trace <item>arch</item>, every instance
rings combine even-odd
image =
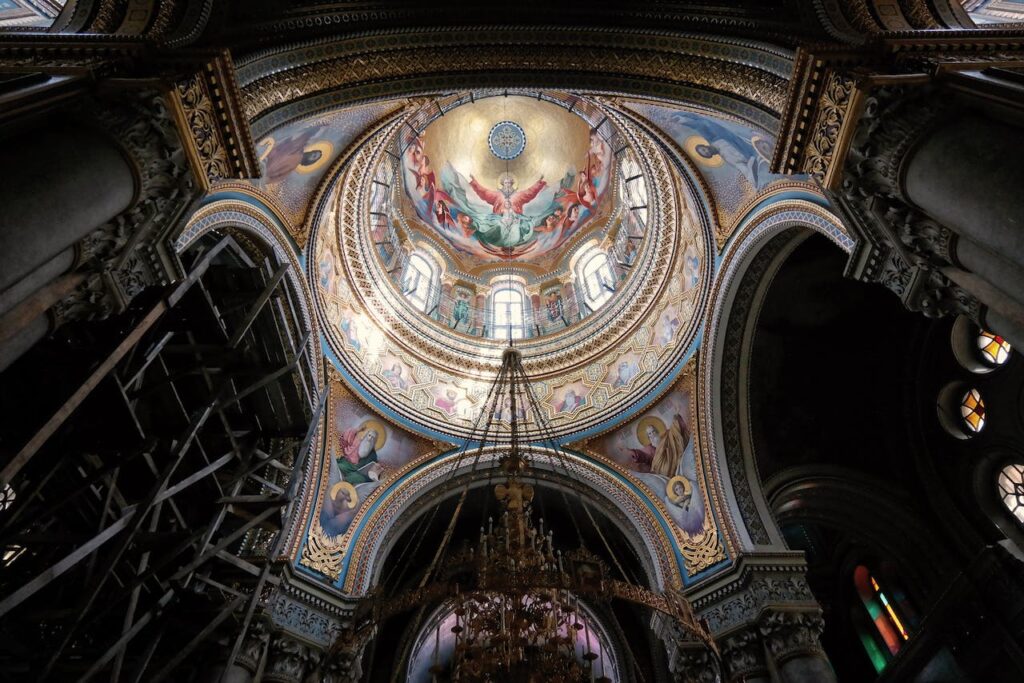
[[[749,436],[749,416],[746,411],[749,352],[758,313],[772,279],[786,258],[802,241],[815,232],[822,234],[849,254],[854,243],[834,214],[827,210],[824,197],[804,184],[795,192],[793,186],[780,188],[753,207],[740,221],[722,256],[712,287],[712,302],[709,319],[704,332],[703,353],[700,371],[700,395],[706,410],[700,426],[702,442],[708,445],[708,459],[713,484],[728,503],[725,528],[735,534],[734,539],[742,550],[751,550],[758,546],[785,547],[785,543],[773,519],[762,489]]]
[[[403,533],[423,514],[442,500],[457,495],[463,485],[486,486],[492,475],[500,451],[490,450],[483,453],[478,463],[454,450],[443,456],[413,463],[396,479],[377,491],[351,525],[351,533],[336,586],[348,595],[362,595],[378,583],[386,559]],[[656,591],[682,587],[687,580],[682,555],[672,539],[668,521],[655,504],[623,470],[614,464],[597,461],[566,451],[567,474],[560,461],[552,464],[550,455],[537,457],[533,465],[534,475],[547,485],[574,495],[577,489],[616,525],[643,566],[649,588]]]
[[[517,340],[526,338],[529,327],[528,318],[529,301],[522,287],[517,283],[509,282],[496,285],[490,297],[488,315],[490,322],[488,326],[490,337],[496,339],[513,339]]]
[[[287,122],[331,108],[371,100],[459,90],[468,87],[517,87],[563,89],[615,94],[625,93],[687,101],[742,117],[761,128],[775,132],[786,101],[793,60],[791,51],[765,43],[715,36],[656,34],[576,28],[521,27],[494,29],[475,27],[439,33],[410,29],[379,32],[294,44],[256,53],[238,62],[237,72],[245,110],[256,138]],[[616,50],[605,47],[614,36]]]
[[[306,352],[311,375],[317,379],[319,389],[323,363],[322,352],[319,343],[319,325],[313,312],[312,297],[303,275],[303,260],[282,221],[263,205],[259,198],[235,191],[212,194],[193,215],[174,242],[175,253],[180,254],[203,235],[216,230],[239,233],[266,254],[272,254],[279,263],[290,263],[286,278],[303,326],[310,331]]]
[[[923,601],[935,598],[949,580],[950,560],[939,539],[934,536],[925,522],[900,493],[882,481],[848,468],[824,465],[812,465],[793,468],[782,472],[765,483],[764,492],[778,523],[811,523],[849,532],[878,553],[894,560],[908,584],[918,589],[917,598]],[[905,528],[914,527],[916,534],[905,534]],[[893,519],[900,519],[905,526],[894,526]]]

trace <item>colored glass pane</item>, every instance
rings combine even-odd
[[[983,330],[977,337],[977,345],[984,360],[994,365],[1003,365],[1008,359],[1012,348],[1010,344],[1000,336]]]
[[[972,388],[965,393],[961,401],[960,411],[963,422],[969,431],[975,433],[979,432],[984,428],[986,417],[986,412],[985,405],[977,389]]]
[[[1011,464],[1002,468],[997,479],[998,490],[1003,504],[1007,509],[1020,523],[1024,524],[1024,464]]]

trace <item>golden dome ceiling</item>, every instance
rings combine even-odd
[[[438,237],[460,269],[468,272],[510,262],[533,265],[542,270],[557,268],[567,248],[608,212],[605,197],[613,180],[610,129],[602,130],[563,106],[535,97],[501,95],[465,101],[429,122],[416,136],[401,141],[402,183],[413,220]],[[495,147],[498,133],[509,147],[503,152]]]

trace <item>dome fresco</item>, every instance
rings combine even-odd
[[[600,215],[611,179],[611,147],[600,130],[558,104],[522,96],[495,96],[459,105],[435,119],[405,145],[402,154],[402,183],[417,217],[450,247],[457,262],[464,268],[510,261],[549,264],[556,263],[568,241]],[[502,134],[510,146],[505,152],[495,150],[495,135]]]
[[[558,431],[580,433],[626,410],[677,369],[692,345],[709,282],[706,271],[708,240],[688,190],[656,142],[602,101],[576,98],[579,115],[552,101],[510,96],[471,100],[426,118],[422,109],[383,127],[355,153],[334,185],[323,223],[314,227],[312,254],[319,276],[315,282],[328,345],[341,368],[372,395],[379,406],[429,434],[468,434],[509,338],[517,340],[549,424]],[[454,227],[440,224],[434,215],[408,214],[409,202],[394,197],[434,194],[434,203],[460,194],[461,185],[447,184],[440,178],[460,176],[481,187],[511,175],[535,185],[554,173],[584,175],[588,166],[598,183],[591,187],[593,214],[587,214],[541,255],[530,256],[550,233],[541,232],[504,251],[487,252],[486,237],[452,237]],[[527,143],[521,155],[509,161],[497,159],[488,146],[488,133],[497,122],[519,120]],[[540,196],[548,215],[577,193],[567,181],[560,192],[549,188],[513,208],[528,212]],[[533,228],[525,213],[500,216],[479,196],[469,215],[512,219]],[[458,239],[472,245],[493,262],[457,253]],[[410,172],[413,159],[431,169],[424,177]],[[448,206],[455,222],[462,215],[455,202]],[[647,186],[662,188],[648,196]],[[619,153],[613,160],[611,140]]]

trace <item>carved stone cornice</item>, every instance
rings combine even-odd
[[[621,92],[640,91],[645,95],[691,99],[702,92],[717,96],[720,106],[748,107],[747,118],[756,112],[773,119],[783,108],[790,57],[769,46],[697,36],[566,28],[480,27],[474,30],[412,31],[360,35],[267,51],[253,56],[239,69],[246,114],[260,133],[314,111],[359,100],[474,86],[510,87],[540,85]]]
[[[50,309],[55,326],[74,320],[100,319],[123,310],[132,299],[147,286],[166,285],[178,275],[168,235],[181,224],[199,191],[188,166],[177,131],[162,93],[151,90],[113,100],[91,101],[81,112],[83,117],[90,118],[116,140],[133,167],[137,180],[136,198],[131,207],[85,237],[76,247],[77,269],[88,273],[85,282],[70,295]]]
[[[947,72],[973,69],[993,63],[1024,63],[1024,39],[1019,32],[958,30],[941,32],[941,37],[934,32],[907,32],[887,34],[885,38],[857,47],[834,45],[809,46],[798,50],[788,99],[783,111],[778,140],[772,162],[772,171],[779,173],[807,173],[828,189],[838,189],[850,141],[859,125],[866,99],[877,89],[899,83],[909,86],[925,85]]]
[[[964,314],[978,321],[981,306],[974,297],[946,276],[945,271],[952,263],[953,232],[939,225],[909,204],[902,192],[902,169],[908,153],[936,122],[948,116],[955,106],[929,86],[911,88],[896,86],[876,88],[864,101],[864,112],[854,134],[844,165],[842,186],[832,193],[833,200],[857,239],[847,267],[846,275],[862,281],[881,283],[899,296],[908,309],[921,312],[929,317]]]
[[[763,615],[776,610],[817,612],[819,608],[806,580],[806,567],[802,551],[780,551],[775,553],[760,553],[744,555],[729,572],[710,581],[688,595],[696,614],[705,621],[710,632],[718,639],[759,622]]]
[[[259,177],[260,170],[248,123],[243,114],[231,56],[227,51],[221,51],[190,76],[176,82],[170,96],[175,117],[181,129],[189,158],[198,177],[205,180],[204,192],[217,180],[253,178]]]

